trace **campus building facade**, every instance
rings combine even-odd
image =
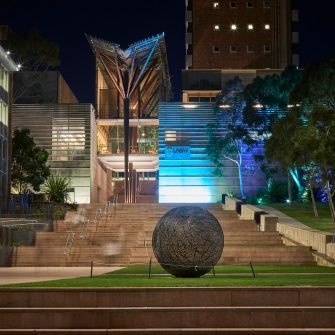
[[[299,66],[299,55],[298,51],[299,39],[298,27],[299,13],[295,8],[293,0],[232,0],[228,1],[218,0],[185,0],[186,51],[185,68],[183,72],[183,102],[199,101],[206,102],[214,100],[217,93],[221,91],[226,81],[236,76],[240,77],[244,84],[249,84],[255,77],[282,71],[286,66],[291,64]]]
[[[128,187],[125,183],[128,179],[129,163],[136,172],[136,178],[140,180],[142,185],[149,184],[148,189],[157,187],[158,165],[158,104],[162,101],[169,101],[171,97],[171,87],[164,34],[160,34],[134,43],[125,50],[121,49],[119,45],[90,36],[86,37],[96,57],[96,111],[98,158],[113,175],[112,193],[125,193]]]
[[[41,89],[39,93],[27,91],[17,101],[13,106],[12,121],[12,128],[28,128],[37,146],[47,150],[49,155],[48,162],[52,175],[70,178],[69,194],[71,201],[78,203],[100,202],[107,200],[107,170],[97,159],[97,139],[95,109],[91,104],[80,104],[60,73],[56,71],[50,71],[42,74],[39,80]],[[40,75],[37,73],[21,72],[24,81],[32,76]]]
[[[9,192],[10,192],[10,163],[11,141],[11,116],[12,94],[12,72],[18,71],[18,66],[11,60],[9,52],[6,52],[0,45],[0,214],[7,209]]]

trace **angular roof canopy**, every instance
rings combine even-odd
[[[87,35],[86,36],[96,56],[97,61],[97,65],[100,69],[109,88],[116,88],[123,98],[131,98],[132,94],[140,89],[141,95],[144,95],[143,100],[148,105],[146,109],[151,110],[157,107],[159,101],[168,101],[171,97],[171,86],[168,65],[164,33],[132,44],[125,50],[122,50],[118,44],[109,42]]]

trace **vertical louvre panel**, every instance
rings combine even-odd
[[[94,175],[94,162],[96,158],[96,149],[92,140],[92,135],[95,139],[94,111],[92,105],[88,104],[36,104],[32,105],[14,105],[12,118],[13,128],[29,128],[32,136],[37,146],[47,150],[49,154],[49,164],[53,175],[70,177],[71,181],[71,187],[75,191],[70,195],[73,201],[80,203],[89,203],[92,178]]]

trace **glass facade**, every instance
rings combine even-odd
[[[53,175],[66,177],[70,178],[71,182],[70,188],[74,191],[70,193],[71,200],[77,203],[91,203],[91,192],[93,188],[95,175],[96,147],[96,131],[94,111],[93,106],[89,104],[34,104],[32,105],[14,105],[12,118],[13,128],[29,128],[32,136],[35,142],[38,146],[47,150],[49,154],[49,164]]]
[[[0,214],[6,207],[7,198],[8,192],[8,124],[9,118],[8,114],[9,106],[8,108],[9,100],[8,102],[9,80],[9,73],[7,69],[0,63]]]
[[[138,126],[130,127],[130,154],[144,155],[151,154],[158,154],[158,126],[143,126]],[[98,154],[124,154],[124,129],[123,125],[118,125],[114,126],[98,126],[98,141],[97,146]]]

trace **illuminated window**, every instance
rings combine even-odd
[[[230,8],[237,8],[237,2],[235,1],[230,1]]]
[[[213,8],[216,9],[220,8],[220,2],[216,1],[214,1],[213,4]]]
[[[165,141],[168,142],[174,141],[174,143],[177,139],[177,136],[176,131],[172,130],[169,130],[165,131]]]
[[[253,24],[248,24],[247,28],[249,29],[247,30],[253,30],[254,28]]]
[[[52,160],[81,160],[85,152],[85,143],[86,139],[85,128],[85,119],[79,118],[66,120],[59,118],[54,118],[52,126]]]
[[[237,29],[237,25],[236,24],[232,24],[231,26],[231,30],[236,31]]]
[[[265,45],[264,48],[264,53],[271,53],[271,45]]]
[[[230,45],[230,53],[237,53],[237,45],[233,44],[234,45]]]
[[[264,28],[266,29],[264,30],[270,30],[270,24],[265,24]]]
[[[213,53],[220,53],[220,50],[219,46],[214,45],[212,48]]]
[[[255,45],[251,44],[252,45],[247,45],[247,53],[255,53],[256,48]]]
[[[263,2],[263,8],[270,8],[271,4],[271,1],[266,0],[264,1]]]
[[[214,26],[213,24],[213,30],[216,31],[220,31],[220,25],[219,24],[215,24]]]
[[[254,6],[254,5],[253,1],[247,1],[246,5],[248,9],[249,8],[253,8]]]

